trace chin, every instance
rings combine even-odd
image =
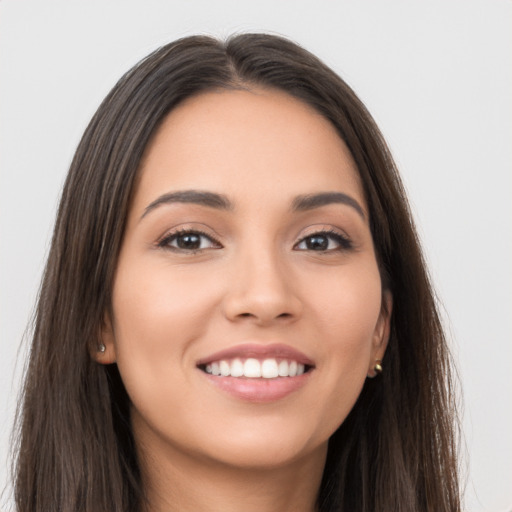
[[[299,429],[294,432],[289,426],[281,425],[277,427],[259,424],[256,428],[235,431],[224,428],[222,433],[212,432],[211,443],[204,447],[204,452],[210,460],[229,466],[246,469],[266,469],[282,467],[301,459],[320,456],[323,460],[327,451],[328,435],[318,437],[305,429]]]

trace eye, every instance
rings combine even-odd
[[[208,249],[221,248],[221,245],[209,235],[200,231],[190,230],[180,230],[180,231],[172,233],[167,236],[158,243],[159,247],[165,248],[177,251],[194,252]]]
[[[322,252],[341,250],[347,250],[353,247],[352,242],[346,237],[334,231],[324,231],[312,234],[304,238],[294,246],[294,250],[302,250]]]

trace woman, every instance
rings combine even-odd
[[[207,37],[188,37],[157,50],[124,76],[102,103],[79,145],[65,185],[40,298],[21,415],[15,491],[18,511],[302,510],[307,511],[459,511],[453,408],[448,352],[403,188],[383,139],[368,112],[347,85],[315,57],[287,40],[263,34],[246,34],[223,43]]]

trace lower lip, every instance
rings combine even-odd
[[[293,377],[284,377],[268,379],[262,378],[240,378],[216,376],[203,372],[203,374],[211,383],[224,392],[240,400],[257,403],[273,402],[280,400],[297,391],[305,385],[310,378],[311,370],[301,375]]]

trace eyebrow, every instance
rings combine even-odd
[[[199,205],[226,211],[233,210],[233,204],[225,195],[212,192],[195,190],[186,190],[182,191],[171,192],[161,195],[147,206],[142,214],[141,219],[158,207],[165,204],[182,203],[186,203]],[[306,211],[332,204],[343,204],[352,207],[365,220],[365,212],[361,206],[355,199],[348,195],[340,192],[324,192],[320,193],[301,195],[296,197],[292,202],[292,211]]]
[[[211,192],[194,190],[186,190],[167,193],[160,196],[148,205],[145,209],[141,219],[147,215],[153,210],[159,206],[164,204],[181,203],[188,203],[200,205],[221,210],[232,210],[233,206],[227,197],[221,194]]]
[[[292,209],[295,211],[305,211],[332,204],[343,204],[351,207],[356,210],[359,215],[364,219],[366,218],[364,211],[360,204],[352,197],[346,194],[339,192],[324,192],[320,193],[297,196],[292,203]]]

